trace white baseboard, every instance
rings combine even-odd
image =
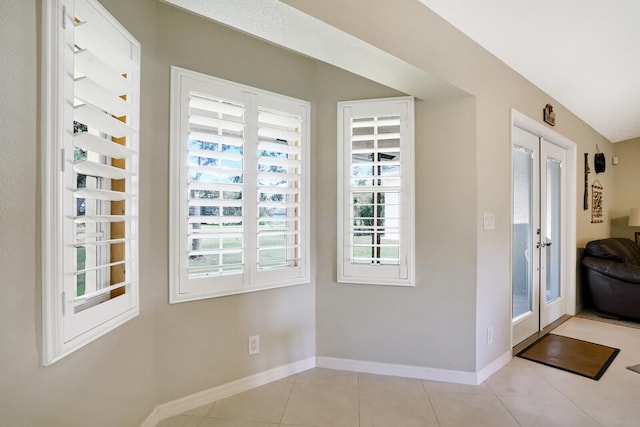
[[[341,370],[369,373],[373,374],[398,376],[410,378],[475,385],[480,384],[479,375],[475,372],[458,371],[416,366],[391,364],[386,363],[363,361],[325,357],[317,357],[317,367]]]
[[[143,422],[140,427],[154,427],[162,420],[257,387],[315,367],[383,375],[389,375],[428,380],[474,385],[478,385],[509,362],[512,358],[509,350],[478,372],[457,371],[434,368],[345,359],[326,357],[315,357],[272,369],[218,386],[172,401],[164,403],[156,407]]]
[[[507,351],[500,356],[492,362],[487,365],[487,366],[476,373],[477,379],[477,385],[483,382],[492,375],[510,362],[512,358],[512,354],[511,351]]]
[[[316,357],[307,359],[275,368],[218,386],[172,401],[164,403],[156,407],[143,422],[140,427],[154,427],[161,421],[165,419],[199,407],[234,395],[257,387],[304,371],[312,368],[316,366]]]
[[[325,357],[317,357],[316,366],[324,368],[360,372],[383,375],[389,375],[428,380],[473,385],[479,385],[490,376],[511,361],[511,352],[506,352],[479,372],[459,371],[416,366],[391,364],[385,363]]]
[[[142,423],[139,427],[156,427],[157,425],[161,420],[158,416],[157,410],[157,406],[147,417]]]

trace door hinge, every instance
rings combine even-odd
[[[61,295],[62,309],[62,314],[65,315],[66,313],[66,292],[63,291]]]
[[[65,155],[66,153],[64,148],[62,148],[61,151],[61,161],[60,168],[61,172],[65,172]]]
[[[63,5],[62,8],[62,28],[64,29],[68,28],[66,26],[66,5]]]

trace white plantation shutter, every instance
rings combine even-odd
[[[300,245],[301,241],[299,228],[302,175],[301,149],[302,135],[302,118],[285,113],[259,110],[258,117],[258,213],[257,241],[258,253],[258,266],[260,270],[285,266],[297,266],[300,261],[301,252]]]
[[[113,159],[121,159],[130,157],[138,152],[133,149],[122,145],[118,143],[106,140],[105,139],[87,132],[82,132],[74,135],[74,146],[84,150],[92,151],[105,156],[110,157]]]
[[[173,183],[171,201],[171,302],[179,302],[308,282],[309,267],[306,261],[308,242],[308,159],[305,155],[309,141],[308,126],[309,105],[305,102],[178,68],[172,66],[172,147],[171,174]]]
[[[57,0],[45,5],[43,13],[45,24],[44,71],[47,75],[44,108],[44,127],[51,130],[43,140],[43,156],[46,180],[44,202],[46,235],[43,239],[44,269],[48,277],[43,289],[45,363],[49,364],[138,314],[138,269],[137,260],[139,87],[140,75],[140,45],[100,4],[92,0]]]
[[[413,98],[393,98],[389,99],[360,101],[339,103],[338,113],[339,127],[339,216],[341,223],[339,233],[339,281],[359,283],[407,285],[413,284]]]
[[[207,277],[239,272],[243,271],[243,238],[244,226],[243,173],[244,123],[244,106],[223,100],[208,98],[191,93],[189,100],[189,120],[187,185],[188,229],[188,238],[186,251],[188,259],[188,277]]]
[[[370,117],[352,118],[350,125],[350,201],[349,210],[351,214],[349,229],[349,237],[351,241],[350,255],[351,263],[383,265],[400,265],[400,210],[399,197],[401,190],[400,116],[381,117],[377,116]]]

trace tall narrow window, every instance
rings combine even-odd
[[[308,248],[308,191],[309,103],[175,67],[172,67],[171,134],[171,264],[170,302],[180,302],[302,283],[309,281]]]
[[[56,0],[43,3],[43,62],[44,66],[43,105],[43,325],[44,363],[49,364],[93,340],[138,314],[137,216],[138,212],[138,148],[140,45],[100,4],[92,0]]]
[[[345,102],[338,103],[338,157],[339,183],[338,280],[342,282],[393,285],[413,285],[413,249],[414,245],[413,228],[413,153],[414,149],[413,112],[413,98],[399,98]]]

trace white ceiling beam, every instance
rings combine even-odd
[[[222,0],[161,0],[166,3],[228,26],[309,57],[325,62],[381,84],[421,99],[436,99],[454,96],[467,95],[463,91],[424,71],[392,55],[277,0],[246,0],[233,2]]]

